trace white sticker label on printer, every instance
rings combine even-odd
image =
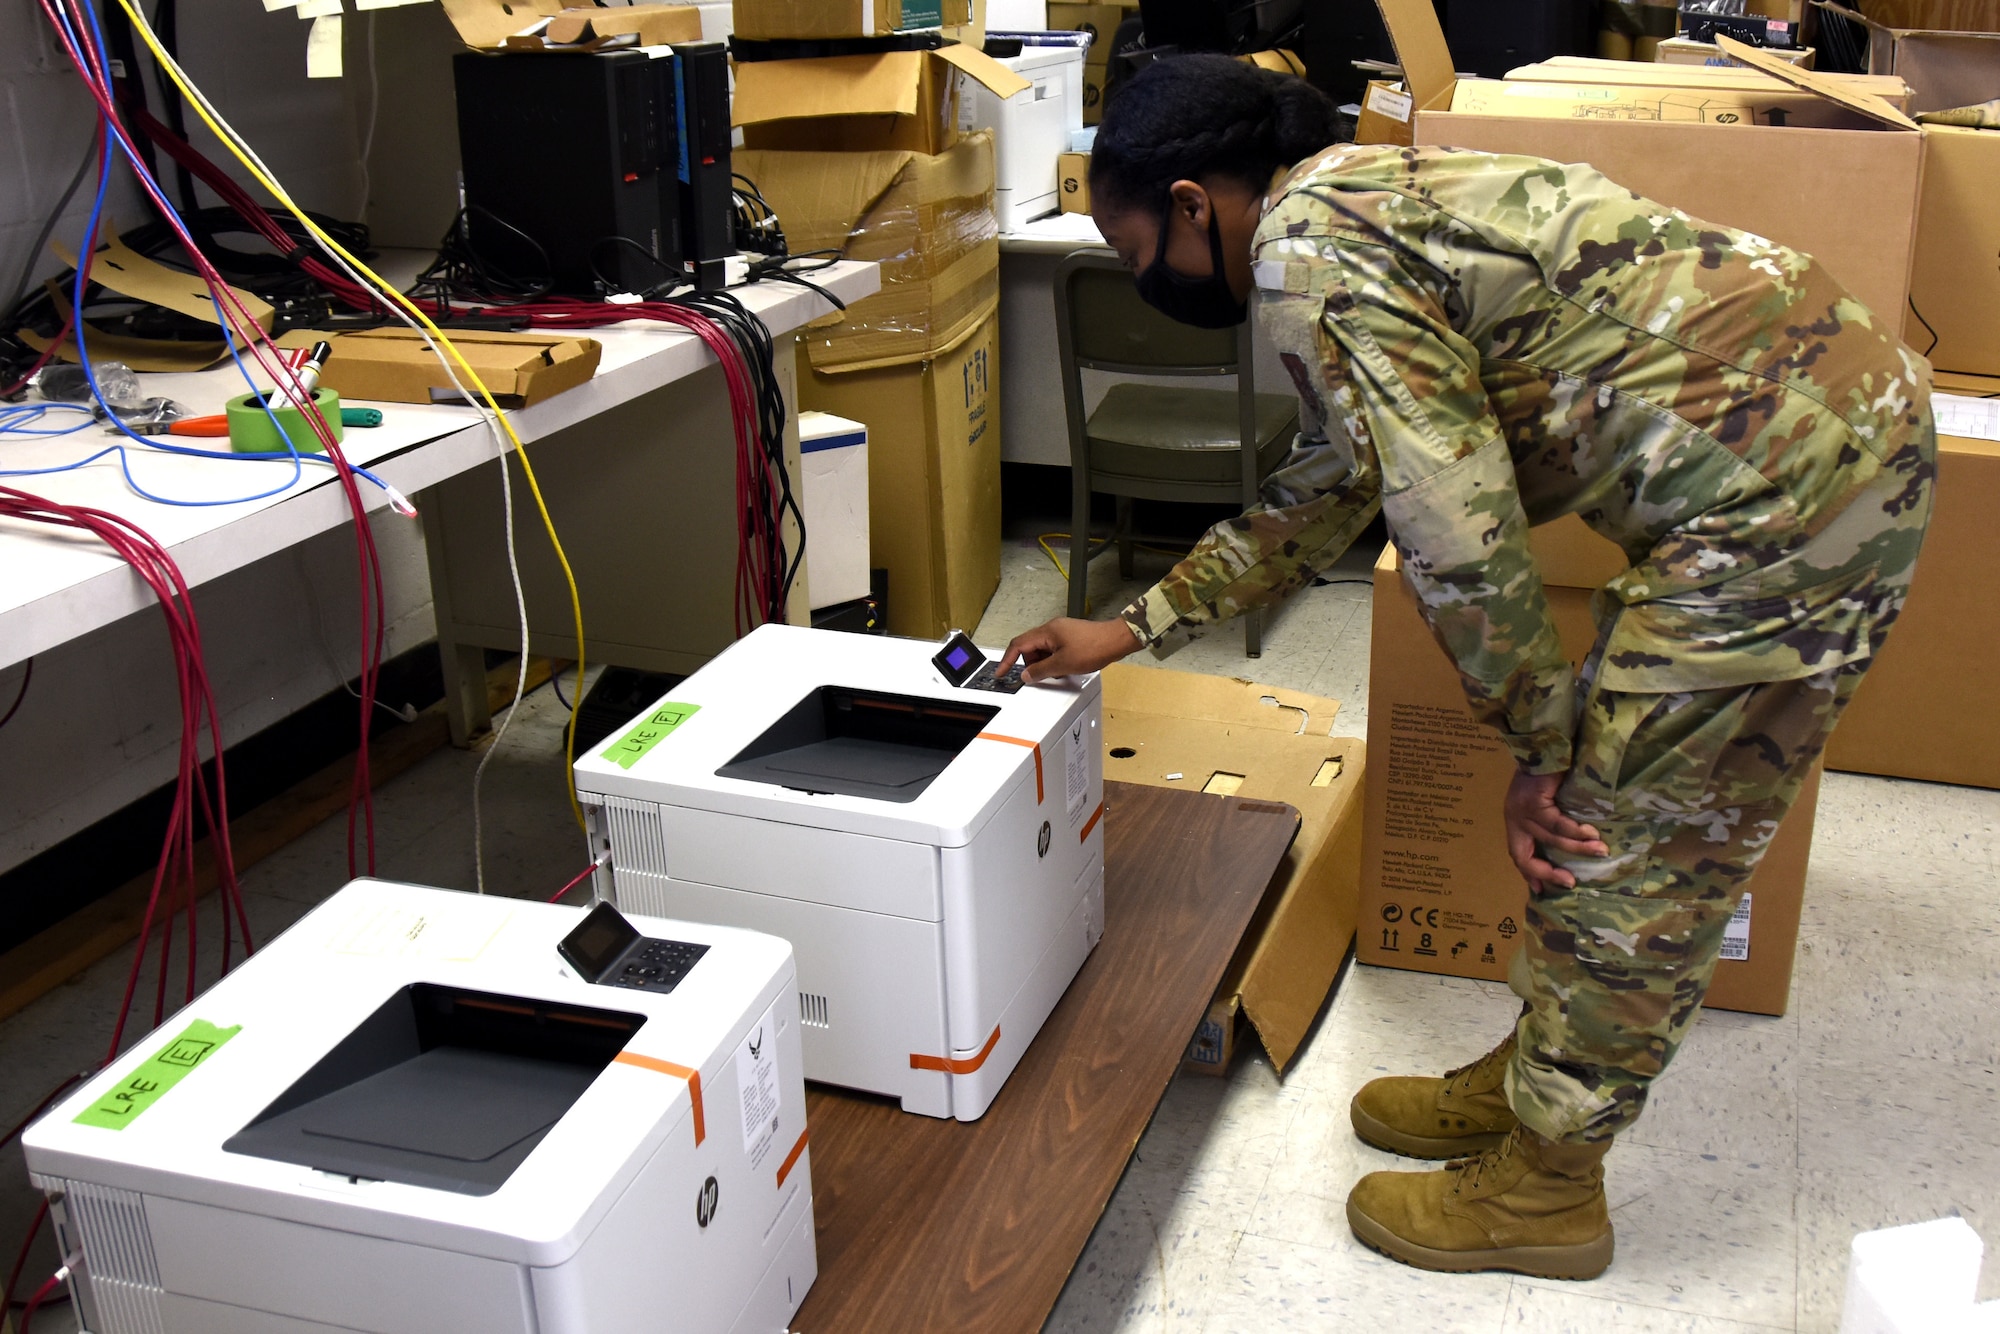
[[[1072,822],[1076,821],[1088,797],[1090,747],[1095,744],[1087,718],[1079,718],[1070,730],[1065,761],[1065,787],[1068,819]]]
[[[445,914],[392,905],[364,905],[352,910],[346,919],[335,924],[326,941],[330,952],[373,958],[455,962],[475,962],[513,916],[510,908],[492,909],[478,903],[454,906]]]
[[[745,1153],[753,1170],[761,1167],[778,1141],[781,1127],[781,1083],[777,1054],[777,1007],[775,1003],[740,1044],[736,1053],[736,1071],[738,1079]]]
[[[1746,892],[1726,925],[1720,955],[1722,960],[1746,961],[1749,956],[1752,893]]]

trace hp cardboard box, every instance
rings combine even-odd
[[[2000,206],[2000,131],[1926,125],[1926,158],[1909,303],[1904,326],[1905,341],[1928,356],[1940,372],[2000,377]],[[1994,89],[2000,93],[2000,70],[1996,70]]]
[[[1821,128],[1663,119],[1642,109],[1602,116],[1585,104],[1507,111],[1462,112],[1456,109],[1460,84],[1431,0],[1377,0],[1416,104],[1415,142],[1591,164],[1624,187],[1701,219],[1754,232],[1815,256],[1871,309],[1899,322],[1906,298],[1924,143],[1915,123],[1892,106],[1726,38],[1718,44],[1727,55],[1857,117],[1851,128]],[[1662,79],[1679,70],[1705,77],[1703,66],[1652,65],[1648,70]]]
[[[2000,561],[2000,441],[1940,433],[1935,509],[1908,600],[1888,641],[1834,733],[1825,761],[1830,768],[2000,789],[2000,708],[1994,702],[1993,664],[2000,659],[2000,601],[1990,584]],[[2000,380],[1979,381],[1941,376],[1940,390],[1968,397],[1967,416],[1976,419],[2000,391]],[[1940,416],[1946,431],[1954,424],[1949,406]],[[1989,437],[2000,434],[1991,424],[1984,429]]]
[[[1061,213],[1090,213],[1089,182],[1089,153],[1065,152],[1058,156],[1058,194]]]
[[[1430,635],[1389,547],[1375,569],[1363,858],[1357,956],[1362,962],[1501,982],[1520,939],[1527,890],[1504,848],[1500,810],[1515,764],[1498,737],[1472,718],[1455,669]],[[1746,908],[1732,924],[1707,1004],[1719,1008],[1781,1015],[1787,1007],[1818,786],[1815,776],[1776,835],[1746,893]],[[1593,589],[1624,567],[1623,553],[1572,518],[1534,531],[1550,609],[1568,653],[1579,662],[1595,639],[1589,604]]]
[[[993,307],[958,341],[906,362],[869,369],[830,371],[816,367],[802,339],[798,367],[799,405],[864,423],[868,429],[871,564],[888,571],[889,633],[935,640],[951,629],[976,626],[999,580],[1000,524],[1000,444],[997,317]]]
[[[1358,739],[1333,735],[1338,702],[1242,680],[1120,664],[1103,672],[1106,779],[1286,803],[1299,810],[1301,829],[1273,879],[1192,1045],[1184,1067],[1218,1075],[1226,1071],[1240,1015],[1248,1018],[1278,1071],[1289,1064],[1324,1002],[1355,933],[1359,901],[1362,791],[1366,749]]]

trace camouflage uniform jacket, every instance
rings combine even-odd
[[[1877,529],[1897,524],[1895,502],[1881,521],[1827,527],[1868,484],[1930,465],[1930,367],[1809,257],[1637,197],[1585,166],[1459,151],[1338,145],[1275,185],[1252,246],[1259,312],[1301,397],[1301,440],[1264,487],[1264,504],[1211,530],[1186,560],[1122,614],[1144,643],[1275,600],[1341,555],[1380,505],[1431,630],[1457,665],[1475,714],[1500,730],[1520,764],[1536,773],[1569,768],[1574,676],[1552,625],[1527,530],[1572,511],[1625,550],[1633,565],[1601,594],[1601,685],[1622,691],[1673,692],[1798,678],[1867,657]]]

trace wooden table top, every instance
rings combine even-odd
[[[808,1107],[819,1276],[792,1325],[797,1334],[891,1334],[894,1330],[992,1334],[1040,1330],[1161,1098],[1299,822],[1291,806],[1119,783],[1106,783],[1106,932],[985,1116],[971,1124],[902,1113],[894,1101],[810,1085]]]

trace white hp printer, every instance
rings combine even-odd
[[[32,1181],[49,1196],[82,1326],[94,1334],[597,1334],[630,1330],[780,1334],[817,1273],[794,968],[784,941],[723,927],[623,918],[607,905],[578,910],[372,881],[342,889],[40,1121],[23,1140]]]
[[[996,680],[986,655],[958,632],[943,644],[767,624],[743,638],[575,764],[577,790],[609,866],[599,871],[598,891],[627,910],[751,928],[787,938],[797,952],[806,1077],[899,1098],[904,1110],[971,1121],[984,1113],[1095,944],[1103,929],[1101,687],[1096,676],[1023,688],[1016,672]]]

